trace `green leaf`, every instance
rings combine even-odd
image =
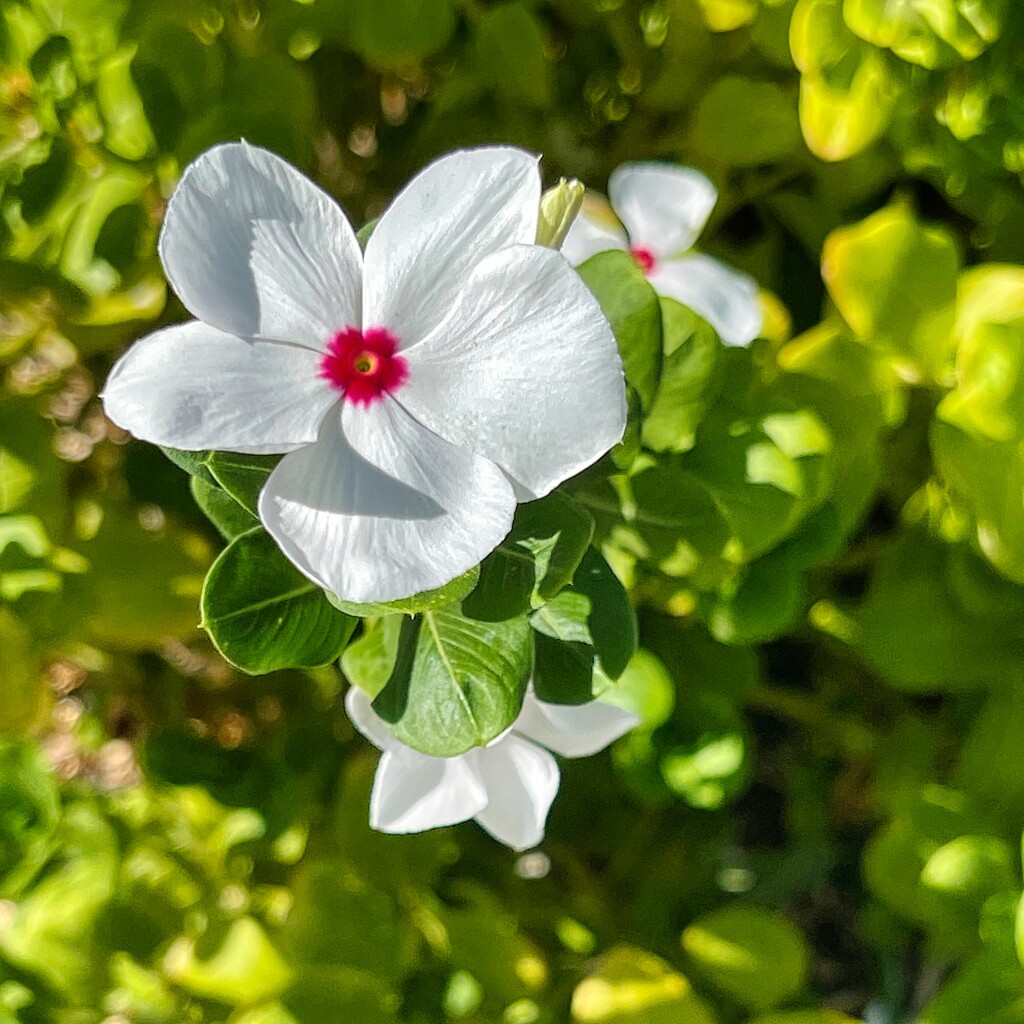
[[[715,1024],[716,1019],[707,1005],[694,991],[688,979],[663,960],[644,950],[619,945],[599,960],[590,974],[577,985],[572,996],[571,1008],[573,1024]]]
[[[579,268],[580,275],[598,300],[613,329],[622,359],[627,382],[636,389],[643,409],[648,410],[653,404],[661,373],[662,353],[661,311],[658,297],[630,255],[619,250],[596,254]]]
[[[374,708],[401,742],[428,755],[443,757],[455,756],[477,746],[484,746],[511,725],[519,713],[532,665],[531,633],[525,615],[498,623],[485,623],[466,618],[453,608],[425,612],[420,618],[403,621],[396,666],[387,684],[374,702]]]
[[[364,624],[364,632],[358,639],[347,646],[341,658],[342,671],[349,680],[374,698],[382,691],[394,670],[403,620],[401,615],[395,614]]]
[[[260,674],[284,668],[312,667],[327,664],[339,657],[355,627],[355,620],[332,607],[319,587],[307,580],[287,560],[272,539],[260,527],[236,537],[216,559],[206,579],[201,600],[203,623],[218,650],[228,661],[249,674]]]
[[[378,217],[369,221],[360,228],[356,236],[361,249],[365,250],[367,244],[378,224],[380,218]]]
[[[554,491],[543,499],[518,505],[513,526],[507,538],[481,565],[479,582],[463,603],[463,612],[470,617],[486,621],[500,621],[526,613],[534,602],[538,604],[557,595],[571,580],[590,544],[594,530],[593,518],[581,504],[562,492]]]
[[[280,460],[280,455],[254,455],[215,451],[207,454],[205,464],[218,484],[251,514],[256,515],[259,494],[272,471]]]
[[[810,958],[808,946],[800,931],[786,918],[777,912],[766,908],[746,905],[731,905],[705,915],[686,928],[682,936],[682,945],[693,963],[716,987],[743,1006],[756,1011],[766,1010],[778,1005],[799,992],[807,982]]]
[[[225,539],[229,541],[258,525],[258,520],[223,489],[207,482],[200,476],[193,476],[190,480],[190,489],[196,503]]]
[[[751,167],[780,161],[799,149],[800,137],[796,94],[770,81],[760,81],[739,76],[728,75],[718,79],[702,97],[695,113],[692,134],[693,146],[710,161],[736,167]]]
[[[822,276],[840,312],[855,334],[865,342],[895,355],[903,363],[904,371],[920,380],[950,381],[954,351],[953,330],[959,256],[954,238],[946,228],[922,226],[905,206],[893,205],[876,213],[857,224],[835,230],[827,237],[822,254]]]
[[[843,12],[846,23],[852,31],[865,40],[879,47],[887,48],[906,61],[927,68],[947,67],[977,58],[998,37],[1000,30],[1000,5],[990,2],[971,3],[964,0],[933,0],[925,5],[908,0],[844,0]]]
[[[530,622],[537,634],[534,673],[534,684],[539,699],[551,703],[579,704],[587,702],[622,673],[637,650],[638,638],[636,618],[626,590],[601,555],[591,548],[583,558],[570,586],[531,614]]]
[[[951,563],[957,551],[918,532],[907,532],[879,555],[865,600],[853,615],[858,626],[853,646],[893,687],[914,692],[939,692],[970,689],[1008,678],[1024,655],[1024,645],[1014,629],[1006,627],[1021,611],[1019,591],[965,550],[958,557],[972,559],[977,564],[978,584],[990,590],[996,603],[1002,603],[1010,619],[994,631],[991,611],[982,614],[965,606],[959,593],[950,587]]]
[[[213,486],[219,486],[219,482],[215,479],[206,464],[206,460],[212,453],[208,451],[188,451],[176,449],[165,446],[160,446],[161,450],[171,462],[192,476],[200,477],[204,482]]]
[[[697,428],[703,417],[708,403],[714,396],[721,346],[713,329],[685,306],[672,300],[661,299],[664,342],[664,358],[659,386],[652,406],[643,422],[642,435],[644,447],[657,452],[686,452],[694,446]]]
[[[476,26],[476,45],[481,69],[500,94],[510,102],[535,107],[545,107],[550,104],[552,95],[552,69],[546,53],[546,42],[543,30],[537,19],[523,3],[515,2],[487,9]]]
[[[253,516],[257,515],[258,496],[267,479],[281,457],[277,455],[255,455],[215,451],[184,451],[161,446],[161,450],[173,462],[194,477],[198,477],[208,484],[221,488]]]
[[[823,161],[842,161],[857,155],[878,141],[889,127],[899,93],[897,82],[883,54],[851,33],[844,23],[842,0],[799,0],[793,10],[789,39],[794,62],[801,73],[799,100],[800,125],[808,148]]]
[[[279,995],[287,986],[292,976],[291,970],[257,921],[250,917],[242,917],[231,923],[220,945],[206,958],[201,957],[192,941],[182,938],[175,942],[164,956],[163,970],[174,983],[194,995],[235,1005],[256,1003]]]
[[[100,69],[96,85],[98,104],[107,126],[104,143],[113,153],[128,160],[139,160],[148,155],[156,144],[130,71],[130,66],[137,50],[128,45],[104,63]]]
[[[439,609],[458,602],[473,590],[479,580],[479,569],[475,567],[441,587],[391,602],[381,603],[358,603],[345,601],[330,592],[326,592],[328,599],[337,608],[352,616],[363,618],[375,618],[396,613],[412,615],[427,611]]]

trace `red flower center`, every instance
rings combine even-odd
[[[656,258],[651,250],[644,247],[632,247],[630,252],[638,266],[645,275],[650,273],[654,268],[656,262]]]
[[[367,406],[401,386],[408,378],[408,361],[398,353],[398,339],[385,327],[371,327],[364,331],[350,326],[339,332],[328,342],[320,364],[319,376],[342,394],[345,399],[357,405]]]

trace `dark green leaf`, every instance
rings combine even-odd
[[[607,251],[599,254],[586,261],[579,269],[581,276],[596,297],[615,334],[628,382],[637,390],[643,410],[649,410],[653,404],[661,373],[662,353],[662,337],[661,314],[658,297],[630,255],[619,251]]]
[[[627,592],[600,554],[591,548],[582,560],[571,585],[531,614],[531,623],[538,636],[535,661],[534,684],[539,698],[550,703],[584,703],[612,679],[618,678],[637,649],[638,639],[636,618]]]
[[[236,537],[214,562],[206,579],[201,600],[203,623],[220,653],[240,669],[253,675],[280,669],[324,665],[338,658],[356,626],[355,620],[332,607],[319,587],[307,580],[288,561],[271,538],[260,527]]]
[[[497,623],[484,623],[465,618],[453,608],[425,612],[420,618],[404,621],[395,670],[373,706],[401,742],[431,756],[450,757],[489,742],[512,724],[521,707],[532,664],[531,635],[527,618],[520,617]]]
[[[259,494],[267,479],[280,459],[278,455],[254,455],[215,451],[208,454],[204,462],[217,482],[248,511],[256,515]]]
[[[190,481],[190,489],[198,506],[226,540],[230,540],[258,525],[256,518],[238,503],[234,498],[221,488],[207,482],[200,476],[193,476]]]
[[[468,616],[485,621],[499,621],[526,613],[531,605],[553,597],[570,582],[592,539],[594,528],[593,518],[581,504],[565,494],[556,491],[544,498],[518,506],[510,536],[481,564],[479,582],[463,603],[463,610]]]

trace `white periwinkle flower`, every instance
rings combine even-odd
[[[576,706],[545,704],[528,691],[521,711],[511,729],[484,746],[453,757],[433,757],[411,749],[393,736],[373,709],[368,694],[354,686],[346,694],[346,709],[355,727],[381,751],[370,799],[370,826],[387,833],[418,832],[475,819],[494,838],[518,851],[537,845],[543,837],[547,815],[559,786],[559,769],[551,751],[566,757],[586,757],[604,748],[639,723],[635,714],[599,700]]]
[[[310,579],[352,602],[388,601],[440,586],[475,565],[499,543],[510,527],[516,501],[538,497],[591,464],[622,437],[626,414],[622,369],[613,335],[594,298],[560,253],[535,245],[541,189],[537,158],[521,150],[495,147],[455,152],[428,166],[401,192],[380,220],[363,254],[347,218],[334,201],[283,159],[242,142],[214,147],[187,168],[170,202],[160,241],[160,256],[174,290],[198,320],[158,331],[134,344],[112,370],[103,396],[107,415],[138,438],[181,449],[285,454],[260,493],[259,518],[288,557]]]
[[[611,211],[603,201],[588,197],[562,245],[562,252],[576,266],[597,253],[613,249],[629,251],[658,293],[690,307],[712,324],[726,344],[746,345],[760,334],[763,318],[756,281],[709,256],[691,251],[718,199],[712,182],[695,169],[659,162],[621,164],[609,178],[608,189]]]

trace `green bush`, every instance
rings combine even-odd
[[[1,0],[0,34],[0,1024],[275,1024],[465,1022],[612,1024],[1010,1024],[1024,1021],[1024,938],[1019,850],[1024,808],[1024,14],[1013,0]],[[340,700],[346,676],[375,691],[388,679],[398,640],[392,608],[333,608],[315,586],[292,596],[290,571],[249,513],[266,465],[217,452],[188,458],[133,442],[104,418],[97,394],[115,357],[136,337],[186,316],[163,282],[155,239],[180,169],[212,144],[244,136],[303,167],[365,225],[421,166],[449,149],[500,140],[544,154],[544,178],[577,177],[598,190],[625,160],[663,159],[702,168],[721,194],[701,247],[752,275],[761,286],[766,328],[750,347],[726,347],[699,316],[654,292],[625,257],[597,256],[581,269],[615,328],[633,397],[626,442],[528,518],[484,565],[429,600],[437,637],[457,600],[492,651],[532,636],[535,684],[571,702],[598,682],[642,719],[607,755],[569,763],[541,852],[513,855],[471,825],[415,836],[377,835],[366,824],[374,754],[348,723]],[[441,755],[501,732],[506,707],[471,737],[427,737],[404,719],[395,728]],[[223,583],[252,592],[242,620]],[[279,604],[293,640],[275,634]]]

